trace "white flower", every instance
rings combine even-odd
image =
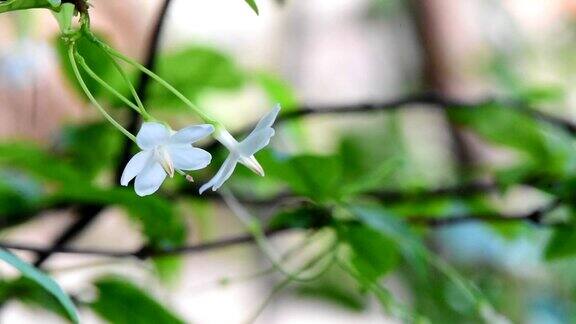
[[[218,190],[228,178],[230,178],[238,162],[239,162],[261,176],[264,176],[264,171],[262,167],[255,158],[254,154],[262,149],[269,144],[271,137],[276,133],[272,127],[280,110],[280,105],[276,105],[272,110],[260,120],[254,129],[245,139],[240,142],[236,141],[230,133],[224,129],[218,129],[214,137],[221,143],[231,152],[215,176],[207,183],[200,188],[200,195],[210,187],[214,191]]]
[[[185,175],[184,171],[196,170],[204,168],[211,162],[211,155],[207,151],[191,146],[195,142],[212,133],[215,128],[211,125],[198,125],[186,127],[176,133],[164,125],[156,122],[145,122],[137,135],[137,143],[142,151],[133,156],[124,169],[121,179],[121,185],[127,186],[130,181],[135,178],[135,191],[140,196],[150,195],[157,191],[167,176],[173,177],[175,171]]]

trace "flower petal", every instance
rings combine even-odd
[[[239,148],[240,151],[243,156],[250,156],[254,154],[269,144],[271,138],[275,133],[274,129],[270,128],[266,128],[264,129],[252,132],[249,136],[240,143]]]
[[[200,195],[209,188],[212,187],[212,190],[215,191],[219,189],[227,179],[229,179],[233,172],[237,164],[238,160],[238,156],[235,154],[230,154],[221,167],[215,176],[207,183],[203,185],[200,189]]]
[[[160,123],[152,122],[147,122],[142,125],[140,130],[137,135],[137,143],[140,148],[144,150],[151,149],[168,141],[170,137],[170,130],[164,125]]]
[[[173,162],[176,169],[185,170],[198,170],[204,168],[211,163],[211,154],[206,151],[202,149],[196,148],[189,145],[168,145],[167,148],[168,152],[171,157]]]
[[[156,162],[148,164],[141,173],[136,176],[135,185],[135,189],[136,193],[140,196],[146,196],[152,194],[157,191],[165,179],[167,175],[166,173],[160,164]]]
[[[253,132],[267,128],[272,126],[274,123],[278,115],[281,108],[280,104],[276,104],[271,111],[262,118],[261,119],[257,124]]]
[[[204,124],[202,125],[196,125],[187,127],[180,130],[171,136],[170,143],[179,144],[190,144],[199,140],[209,135],[214,131],[214,127],[209,124]]]
[[[141,151],[132,157],[126,166],[122,174],[120,182],[122,186],[127,186],[130,181],[135,177],[143,170],[150,159],[152,152],[150,151]]]
[[[261,176],[265,176],[265,172],[264,172],[263,168],[253,155],[252,156],[246,157],[241,157],[239,161],[242,164],[257,174]]]

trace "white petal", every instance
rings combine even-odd
[[[140,130],[137,135],[137,143],[140,148],[144,150],[153,148],[158,145],[166,143],[170,137],[170,130],[164,125],[160,123],[152,122],[147,122],[142,125]]]
[[[196,148],[189,145],[169,145],[167,149],[172,159],[175,168],[181,170],[198,170],[204,168],[211,163],[211,154],[206,151],[202,149]]]
[[[270,128],[266,128],[264,129],[252,132],[249,136],[240,143],[239,148],[240,151],[243,156],[250,156],[254,154],[269,144],[271,138],[275,133],[274,129]]]
[[[223,184],[226,180],[230,178],[237,164],[238,160],[238,156],[234,154],[230,154],[221,167],[215,176],[207,183],[203,185],[200,189],[200,195],[206,190],[211,187],[213,191],[218,190]]]
[[[171,136],[170,143],[179,144],[190,144],[199,140],[209,135],[214,131],[214,126],[207,124],[202,125],[196,125],[187,127],[180,130]]]
[[[239,143],[236,140],[226,129],[220,128],[215,135],[216,140],[226,147],[231,152],[236,150]]]
[[[270,127],[273,125],[276,119],[281,108],[279,104],[278,104],[274,106],[272,110],[261,119],[256,126],[253,132]]]
[[[241,157],[239,161],[241,163],[257,174],[261,176],[265,176],[265,172],[264,172],[263,168],[253,155],[252,156],[246,157]]]
[[[141,173],[136,176],[135,185],[135,189],[136,193],[140,196],[146,196],[152,194],[157,191],[165,179],[167,175],[166,173],[160,164],[156,162],[147,165]]]
[[[151,151],[141,151],[132,157],[126,166],[122,174],[120,182],[122,186],[127,186],[129,182],[141,172],[144,168],[148,162],[152,154]]]

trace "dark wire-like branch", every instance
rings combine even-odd
[[[572,135],[576,135],[576,124],[572,122],[559,117],[542,112],[534,108],[519,100],[509,99],[487,98],[476,100],[464,100],[450,97],[435,93],[423,93],[410,95],[389,101],[380,103],[372,103],[341,105],[319,106],[302,106],[298,109],[284,114],[280,117],[280,121],[287,121],[311,115],[330,114],[339,114],[360,113],[382,111],[393,111],[410,107],[421,108],[423,107],[441,109],[480,109],[483,107],[491,105],[500,105],[503,109],[507,108],[516,110],[525,113],[563,129]]]
[[[277,120],[277,124],[287,122],[293,120],[311,116],[322,115],[357,114],[367,113],[396,111],[401,109],[414,108],[435,109],[442,110],[465,109],[479,109],[491,105],[497,105],[502,106],[502,109],[513,109],[531,116],[551,124],[565,131],[573,136],[576,136],[576,124],[570,121],[538,110],[519,100],[511,99],[485,98],[473,100],[465,100],[442,95],[437,93],[417,93],[378,103],[360,103],[325,105],[302,105],[294,109],[282,113]],[[256,124],[253,124],[233,134],[240,138],[251,131]],[[213,150],[217,148],[218,142],[212,142],[205,148],[208,150]]]
[[[41,247],[23,244],[4,242],[0,242],[0,248],[49,254],[54,254],[58,253],[67,254],[76,254],[119,258],[134,257],[142,260],[155,257],[196,253],[204,252],[240,244],[250,243],[254,243],[254,238],[250,235],[240,235],[232,237],[205,243],[185,246],[161,248],[152,249],[148,247],[130,251],[96,249],[74,248],[62,246]],[[474,222],[493,223],[525,223],[545,228],[567,227],[574,225],[566,223],[547,223],[545,220],[546,215],[561,205],[561,200],[557,199],[545,206],[534,211],[524,214],[481,214],[465,215],[449,217],[415,216],[405,218],[406,223],[416,226],[424,226],[432,228],[437,228]],[[270,237],[293,230],[295,230],[290,228],[279,228],[265,231],[266,236]]]

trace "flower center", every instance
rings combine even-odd
[[[156,160],[170,177],[173,177],[175,172],[174,165],[170,156],[168,152],[164,146],[158,146],[154,148],[154,157]]]

